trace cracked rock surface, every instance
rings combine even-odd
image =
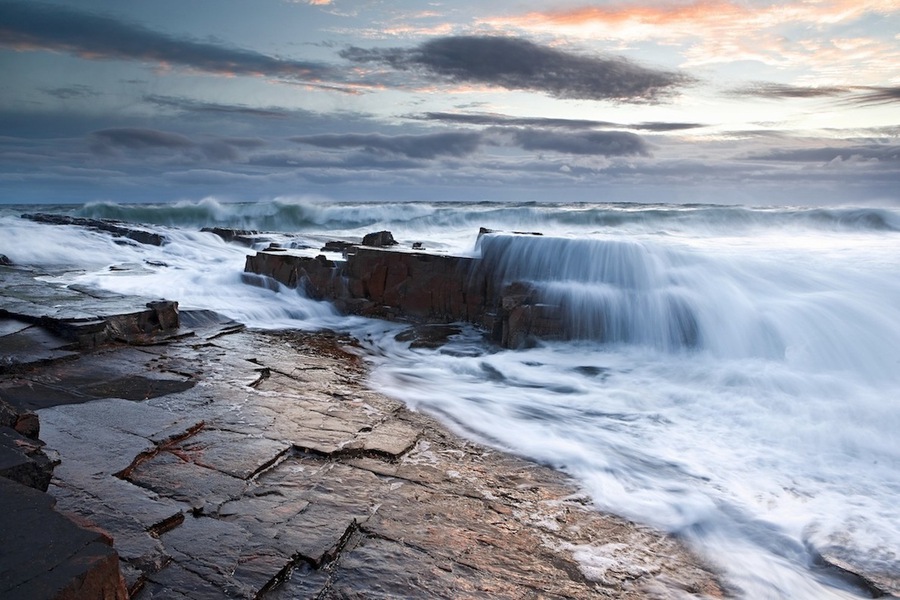
[[[245,331],[231,323],[208,318],[194,320],[194,334],[147,346],[106,345],[79,356],[17,372],[5,389],[26,393],[41,420],[41,438],[61,459],[49,488],[59,511],[106,532],[112,538],[131,597],[140,599],[255,598],[648,598],[721,597],[717,579],[675,540],[660,533],[595,511],[564,476],[542,466],[454,437],[428,416],[410,411],[365,386],[365,369],[359,358],[344,349],[353,342],[330,333]]]

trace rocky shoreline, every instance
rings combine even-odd
[[[366,387],[366,369],[351,340],[331,333],[251,331],[209,312],[179,312],[173,303],[147,307],[145,301],[74,290],[39,281],[26,269],[3,266],[1,399],[18,415],[4,430],[39,419],[39,437],[53,470],[47,494],[4,479],[3,553],[0,563],[0,592],[6,598],[395,598],[399,597],[568,598],[722,597],[723,591],[714,574],[676,540],[661,533],[596,511],[568,478],[546,467],[457,438],[428,416],[414,412]],[[58,536],[48,540],[44,523],[59,519]],[[48,300],[65,296],[66,309]]]

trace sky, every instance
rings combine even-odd
[[[374,202],[468,200],[689,202],[762,205],[783,204],[900,205],[900,0],[663,0],[512,0],[433,2],[374,0],[70,0],[64,1],[0,0],[0,203],[165,202],[214,198],[228,202],[292,197]]]

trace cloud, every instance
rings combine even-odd
[[[473,153],[478,149],[482,138],[478,133],[451,133],[411,135],[357,134],[328,134],[292,137],[291,141],[323,148],[360,148],[370,152],[384,152],[408,157],[429,159],[444,156],[462,157]]]
[[[419,116],[410,117],[415,119],[498,127],[528,127],[570,129],[576,130],[589,129],[631,129],[660,132],[682,130],[704,127],[706,125],[695,123],[661,122],[646,122],[634,124],[626,124],[603,121],[590,120],[536,117],[512,117],[504,115],[491,113],[461,113],[427,112]]]
[[[199,142],[179,133],[146,128],[125,127],[104,129],[92,132],[88,137],[90,150],[95,154],[106,157],[120,155],[127,151],[138,153],[164,151],[168,154],[177,152],[196,162],[204,158],[215,161],[238,161],[241,157],[241,151],[256,149],[265,146],[266,142],[256,138],[244,138],[228,137],[204,140]]]
[[[685,60],[682,68],[749,60],[783,68],[791,66],[811,68],[827,81],[842,76],[870,82],[886,81],[895,76],[899,54],[887,16],[900,14],[900,7],[896,0],[791,0],[784,2],[752,2],[737,0],[691,0],[684,2],[659,2],[618,0],[611,2],[587,2],[565,8],[540,10],[513,16],[500,16],[479,20],[476,24],[504,32],[517,31],[566,39],[616,41],[631,46],[651,40],[664,46],[667,52],[680,53]],[[842,39],[840,35],[858,29],[859,21],[866,17],[878,18],[885,24],[866,28],[866,38]]]
[[[646,3],[634,2],[531,12],[520,16],[483,19],[481,23],[503,29],[514,27],[527,30],[547,31],[598,38],[631,40],[661,39],[670,41],[682,38],[717,37],[734,33],[752,34],[760,30],[786,24],[802,24],[821,27],[852,21],[868,14],[892,14],[899,11],[895,0],[834,0],[771,2],[757,4],[724,0],[696,0],[692,2],[664,3]]]
[[[279,59],[249,50],[223,46],[175,36],[151,30],[140,25],[123,22],[110,17],[93,14],[64,6],[14,0],[0,3],[0,45],[17,50],[44,50],[65,52],[89,59],[132,60],[168,65],[178,65],[217,75],[252,75],[316,80],[327,72],[329,68],[317,63]]]
[[[90,136],[92,143],[92,150],[101,154],[108,153],[115,149],[122,149],[139,150],[157,148],[175,150],[195,147],[194,143],[190,138],[177,133],[141,128],[113,128],[93,132]]]
[[[760,82],[732,90],[729,94],[741,97],[757,97],[769,99],[784,99],[830,97],[848,94],[852,88],[835,86],[814,87],[810,86],[798,86],[764,82]]]
[[[774,83],[761,82],[732,90],[729,95],[741,97],[757,97],[778,100],[782,99],[811,98],[845,96],[840,103],[846,105],[868,105],[889,104],[895,102],[900,102],[900,86],[895,87],[875,86],[827,86],[819,87],[797,86]]]
[[[900,86],[894,87],[882,87],[872,86],[857,89],[868,90],[850,101],[864,105],[887,104],[895,102],[900,102]]]
[[[101,93],[86,85],[80,84],[75,85],[53,88],[42,89],[41,91],[51,96],[64,100],[75,98],[82,98],[99,96]]]
[[[603,100],[643,103],[660,101],[693,80],[683,74],[644,67],[621,57],[599,57],[572,53],[536,44],[523,38],[483,36],[449,36],[427,41],[414,48],[369,49],[351,47],[340,52],[341,57],[356,63],[385,65],[400,71],[416,71],[434,79],[454,82],[487,84],[511,90],[528,90],[541,92],[557,98]]]
[[[624,131],[563,133],[555,131],[525,129],[516,131],[513,135],[518,145],[526,150],[551,151],[578,155],[611,156],[649,155],[649,149],[646,143],[638,136],[632,133]]]
[[[242,105],[229,105],[199,101],[186,98],[155,95],[145,95],[142,100],[160,107],[173,109],[186,112],[222,114],[236,114],[267,118],[286,118],[290,116],[290,111],[272,108],[255,108]]]
[[[900,145],[884,144],[868,144],[843,147],[827,146],[823,147],[774,150],[749,156],[751,160],[829,163],[836,161],[848,161],[871,160],[888,163],[900,163]]]

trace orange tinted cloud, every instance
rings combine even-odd
[[[832,39],[828,32],[828,26],[850,22],[867,15],[900,15],[900,3],[896,0],[797,0],[781,3],[755,4],[733,0],[699,0],[691,3],[643,4],[625,4],[533,12],[518,16],[486,19],[481,24],[500,30],[519,30],[536,34],[627,43],[650,41],[681,46],[682,67],[750,60],[781,68],[799,66],[814,69],[813,77],[840,78],[851,74],[867,81],[883,81],[892,77],[900,50],[895,42],[884,37],[847,40]],[[790,36],[786,32],[788,27],[793,28]]]
[[[748,29],[772,27],[792,23],[819,25],[833,24],[851,20],[870,13],[890,14],[900,12],[900,4],[895,0],[816,0],[769,4],[762,7],[722,0],[701,0],[688,4],[652,5],[628,5],[604,7],[587,7],[568,10],[533,12],[517,17],[486,19],[482,23],[500,28],[507,27],[571,34],[602,35],[610,39],[624,39],[629,40],[659,38],[665,39],[706,36],[718,30],[739,30],[749,33]]]

